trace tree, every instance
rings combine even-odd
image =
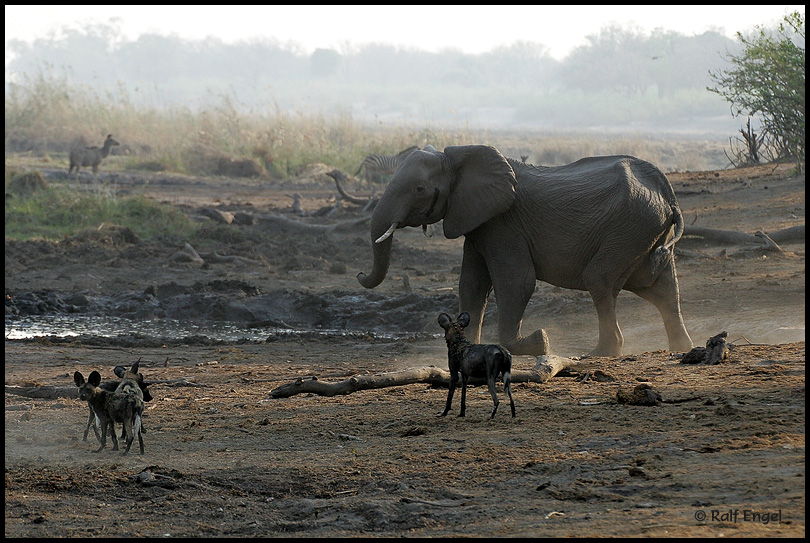
[[[757,116],[761,122],[761,134],[776,158],[796,158],[800,171],[805,159],[805,27],[804,13],[794,12],[786,16],[774,34],[760,27],[752,37],[737,34],[745,49],[739,56],[729,56],[730,69],[708,74],[717,85],[706,89],[724,97],[731,105],[732,115]]]
[[[337,73],[341,62],[341,56],[336,50],[318,48],[313,53],[311,57],[311,63],[312,73],[319,77],[326,77],[331,76]]]

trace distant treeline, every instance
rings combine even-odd
[[[118,28],[112,24],[95,24],[81,31],[66,29],[57,37],[36,40],[31,44],[14,40],[7,49],[14,59],[6,66],[6,93],[10,82],[20,84],[42,70],[62,73],[71,85],[84,85],[149,108],[181,105],[202,110],[226,96],[243,111],[277,109],[306,113],[341,111],[359,120],[389,124],[413,120],[497,128],[521,126],[548,129],[602,128],[608,131],[657,130],[687,131],[722,130],[736,126],[723,99],[705,90],[711,83],[708,72],[727,68],[726,55],[739,53],[742,44],[711,30],[695,37],[659,29],[650,33],[622,26],[607,26],[561,61],[555,60],[542,43],[521,41],[481,54],[465,54],[454,49],[436,53],[377,44],[345,45],[338,50],[320,49],[309,55],[272,39],[227,44],[215,39],[191,41],[172,36],[145,34],[134,41],[121,40]]]

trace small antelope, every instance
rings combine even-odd
[[[108,135],[102,147],[93,147],[77,148],[70,151],[69,158],[70,162],[68,176],[70,176],[74,169],[77,176],[80,168],[92,166],[94,176],[97,173],[98,167],[102,159],[107,157],[110,153],[112,146],[118,146],[119,142],[113,139],[112,135]]]
[[[493,400],[494,406],[489,419],[494,418],[499,405],[495,387],[496,378],[502,373],[505,391],[510,403],[512,417],[516,416],[515,407],[511,392],[511,369],[512,357],[508,350],[499,345],[472,344],[465,336],[464,329],[470,324],[470,315],[466,312],[462,312],[455,323],[447,313],[439,314],[438,323],[445,331],[445,338],[448,349],[448,361],[451,377],[445,409],[439,416],[446,416],[450,410],[454,393],[461,373],[462,383],[460,417],[464,417],[466,412],[466,388],[469,377],[486,378],[489,391]]]
[[[126,436],[126,447],[122,455],[128,454],[135,436],[138,435],[140,454],[144,454],[144,447],[141,430],[141,424],[144,405],[143,401],[133,394],[110,392],[99,388],[101,377],[98,371],[93,371],[85,382],[84,376],[77,370],[74,374],[74,381],[79,390],[79,398],[89,404],[96,416],[101,429],[100,446],[95,452],[99,452],[105,448],[107,433],[109,429],[113,442],[113,450],[119,450],[118,441],[115,434],[114,423],[118,422],[123,423]]]

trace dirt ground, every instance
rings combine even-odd
[[[728,360],[715,366],[680,364],[679,353],[667,353],[662,323],[654,308],[629,293],[619,296],[619,317],[625,337],[624,357],[584,359],[583,369],[546,382],[513,384],[517,418],[504,407],[488,422],[491,401],[484,385],[469,390],[467,417],[458,419],[458,395],[451,415],[438,419],[448,390],[437,385],[411,384],[330,397],[306,394],[276,400],[269,392],[304,376],[337,383],[349,377],[431,365],[446,367],[446,348],[435,319],[440,311],[454,313],[462,240],[427,239],[416,229],[397,232],[389,277],[375,291],[363,291],[354,275],[371,267],[370,244],[361,207],[345,204],[334,210],[336,191],[324,165],[315,165],[296,182],[281,185],[258,181],[107,173],[103,190],[123,194],[142,193],[201,218],[212,208],[243,217],[229,225],[211,226],[220,237],[194,246],[205,262],[178,259],[185,240],[174,238],[149,243],[107,225],[57,243],[6,241],[6,327],[19,316],[51,311],[129,316],[138,319],[217,317],[247,325],[313,329],[312,333],[268,334],[268,341],[215,342],[199,338],[128,337],[5,340],[5,385],[73,387],[73,371],[113,378],[112,367],[139,361],[153,396],[145,415],[145,453],[94,452],[96,440],[82,441],[88,410],[86,403],[67,397],[35,399],[5,392],[5,537],[447,537],[627,537],[803,537],[805,533],[805,242],[790,241],[779,252],[685,238],[678,244],[677,263],[685,322],[696,346],[725,329],[733,346]],[[669,174],[689,224],[748,233],[770,232],[805,223],[804,177],[789,177],[787,166]],[[587,294],[540,285],[524,319],[523,333],[546,327],[554,354],[577,357],[596,344],[596,316]],[[616,393],[646,382],[665,400],[658,406],[619,405]],[[484,340],[494,341],[495,299],[490,300]],[[299,229],[272,216],[307,225],[342,226],[328,231]],[[532,369],[534,358],[518,356],[515,368]],[[100,190],[88,177],[75,184],[81,189]],[[302,214],[292,210],[294,192],[301,196]],[[68,182],[56,172],[45,173],[51,183]],[[313,333],[335,329],[353,333]]]

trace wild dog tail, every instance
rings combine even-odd
[[[141,432],[142,428],[142,416],[144,408],[144,404],[142,400],[138,400],[134,403],[136,404],[135,415],[133,430],[134,436],[138,436]]]

